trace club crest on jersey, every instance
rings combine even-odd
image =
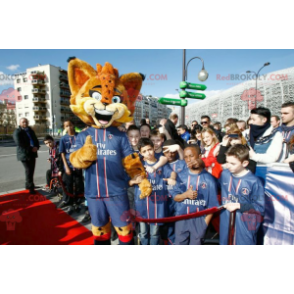
[[[202,182],[201,184],[201,188],[204,189],[208,188],[207,187],[207,183],[206,182]]]
[[[113,135],[112,134],[108,134],[108,138],[110,141],[113,137]]]
[[[244,195],[249,195],[249,190],[246,188],[242,188],[242,192],[240,192]]]
[[[157,174],[160,175],[162,174],[162,170],[160,168],[158,171],[157,169]]]

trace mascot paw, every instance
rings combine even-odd
[[[143,179],[141,183],[139,185],[141,192],[140,199],[143,199],[147,197],[151,194],[152,190],[152,186],[150,182],[146,179]]]
[[[80,156],[80,160],[86,162],[92,162],[97,160],[97,148],[96,146],[92,144],[92,140],[91,136],[87,136],[86,139],[84,146],[81,149]]]

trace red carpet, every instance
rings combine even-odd
[[[93,245],[92,233],[86,228],[60,209],[56,209],[56,206],[44,196],[38,193],[35,195],[31,195],[26,191],[13,193],[0,196],[0,244],[17,245]]]

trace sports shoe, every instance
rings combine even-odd
[[[68,210],[65,212],[68,212],[66,213],[70,215],[74,213],[74,209],[73,206],[69,206]]]
[[[65,201],[61,201],[57,206],[57,208],[61,209],[67,207],[68,205]]]
[[[89,211],[86,211],[84,217],[81,222],[82,223],[86,223],[90,221],[91,219],[91,217]]]

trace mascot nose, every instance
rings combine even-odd
[[[108,104],[109,103],[103,102],[102,104],[106,107]]]

